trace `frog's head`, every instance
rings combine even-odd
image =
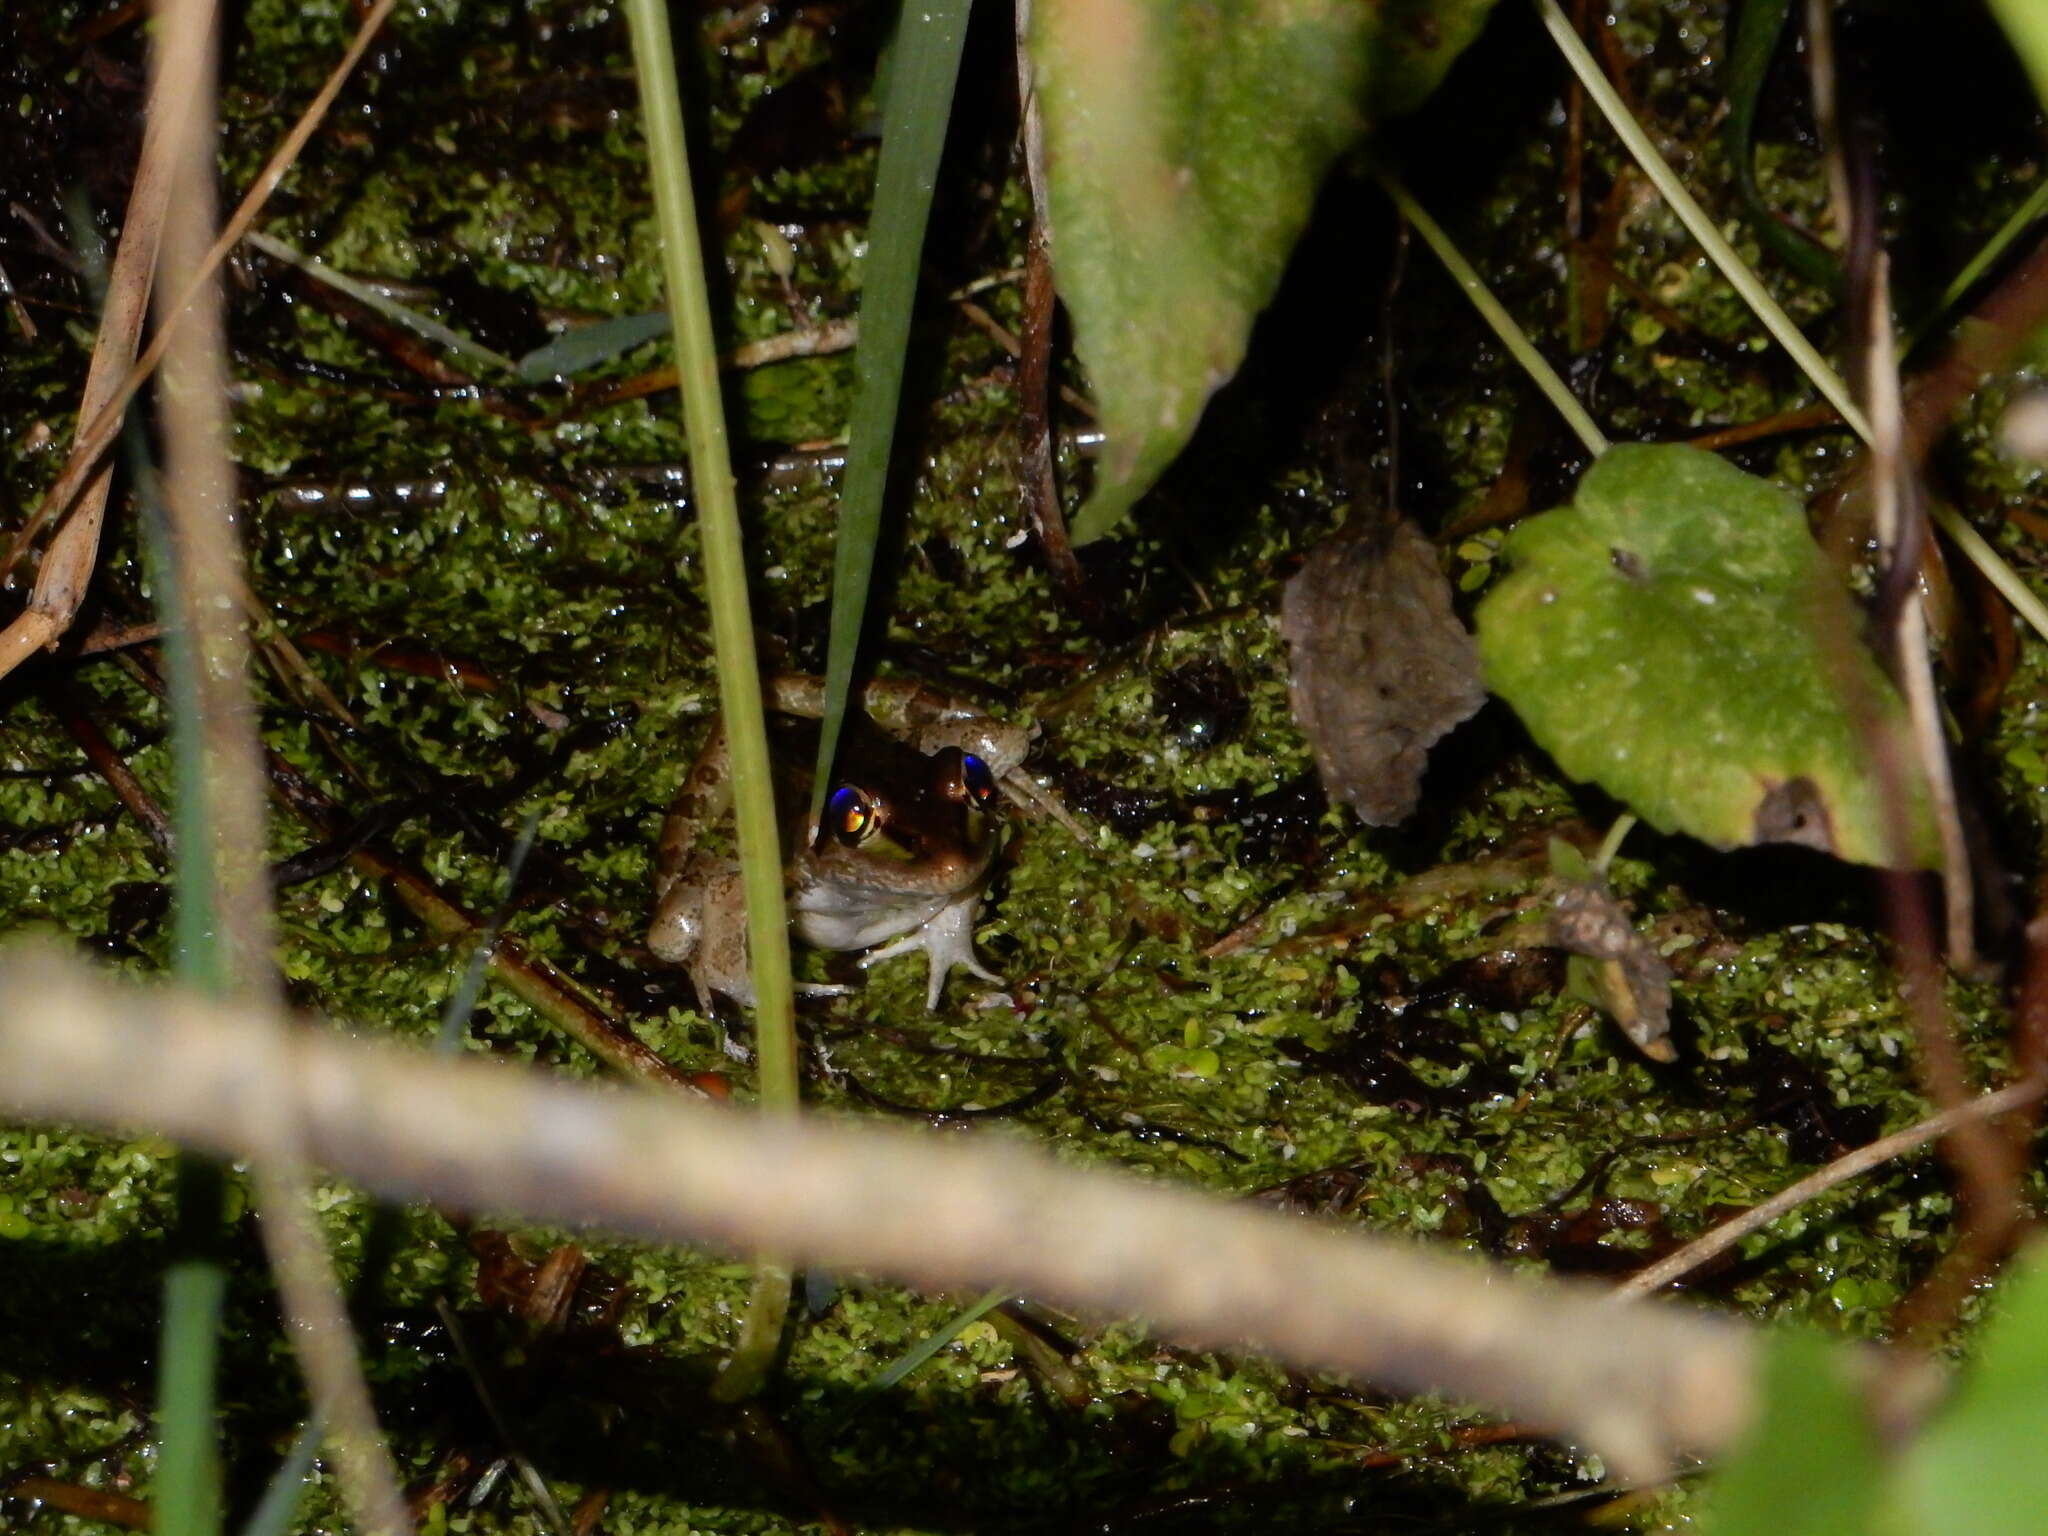
[[[855,768],[835,783],[828,795],[809,857],[814,880],[848,889],[884,893],[948,895],[971,889],[983,878],[992,857],[998,790],[990,766],[978,755],[950,745],[928,755],[885,738],[862,740]]]

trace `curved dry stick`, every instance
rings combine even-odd
[[[0,557],[0,575],[13,569],[39,530],[70,508],[71,514],[45,554],[27,609],[0,633],[0,678],[64,633],[74,618],[95,565],[110,468],[104,459],[121,432],[127,406],[161,360],[182,317],[294,163],[396,2],[376,0],[335,69],[245,194],[174,305],[169,305],[149,348],[121,376],[117,369],[133,352],[147,298],[167,183],[157,142],[160,113],[154,100],[128,217],[137,235],[137,255],[130,261],[129,229],[125,229],[117,254],[106,314],[81,403],[73,450],[62,471]],[[139,264],[139,293],[124,297],[124,263]],[[110,342],[118,320],[128,333],[124,345]],[[156,205],[152,208],[142,200],[146,185]]]
[[[146,317],[170,187],[161,75],[152,82],[142,146],[116,252],[109,274],[102,316],[81,398],[73,454],[60,481],[76,478],[74,514],[43,560],[27,607],[0,634],[0,677],[62,634],[74,617],[93,567],[113,472],[103,447],[88,455],[82,451],[108,410],[126,401],[125,382]],[[28,527],[15,537],[18,546],[29,537]],[[11,550],[5,568],[11,569],[16,555]]]
[[[2031,1104],[2048,1092],[2048,1075],[2031,1077],[1932,1116],[1846,1154],[1762,1202],[1715,1227],[1660,1260],[1632,1274],[1610,1293],[1615,1301],[1629,1301],[1648,1296],[1708,1263],[1755,1231],[1840,1184],[1962,1126],[1974,1124]]]
[[[231,1158],[254,1153],[246,1116],[292,1116],[307,1157],[390,1198],[423,1200],[738,1252],[770,1251],[840,1270],[885,1274],[934,1291],[1010,1287],[1089,1314],[1142,1315],[1162,1333],[1198,1347],[1258,1346],[1300,1366],[1347,1372],[1397,1391],[1445,1391],[1599,1451],[1624,1478],[1663,1477],[1682,1453],[1725,1451],[1752,1418],[1760,1350],[1753,1329],[1686,1308],[1617,1307],[1589,1284],[1537,1282],[1478,1261],[1115,1172],[1067,1166],[1007,1139],[836,1125],[825,1117],[764,1117],[632,1089],[599,1089],[501,1061],[435,1058],[421,1050],[309,1028],[279,1035],[273,1070],[246,1050],[251,1011],[167,990],[116,985],[56,951],[22,948],[0,957],[0,1105],[11,1115],[151,1128]]]

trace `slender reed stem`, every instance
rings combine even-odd
[[[1842,379],[1833,371],[1699,205],[1614,90],[1556,0],[1535,0],[1541,18],[1575,75],[1672,210],[1772,335],[1785,347],[1815,386],[1859,435],[1869,441],[1870,427]]]
[[[671,33],[663,0],[628,0],[626,9],[638,75],[693,479],[724,726],[732,762],[735,814],[753,982],[760,1110],[776,1116],[793,1116],[800,1106],[781,848],[777,828],[760,677],[749,608],[743,546]],[[760,1264],[740,1347],[729,1360],[718,1389],[729,1399],[751,1394],[771,1372],[789,1296],[789,1271],[779,1263]]]
[[[1561,378],[1440,227],[1417,202],[1392,172],[1379,166],[1374,175],[1397,208],[1428,245],[1525,372],[1558,411],[1593,456],[1598,457],[1610,443]]]

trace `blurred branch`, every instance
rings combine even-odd
[[[216,14],[213,0],[162,0],[157,9],[161,46],[152,111],[163,112],[171,213],[163,230],[157,301],[163,368],[158,405],[165,443],[163,597],[177,630],[172,695],[180,793],[177,832],[180,967],[221,996],[241,1001],[236,1046],[253,1064],[276,1061],[288,1047],[276,1017],[275,933],[267,856],[264,772],[250,690],[246,587],[236,526],[236,478],[228,452],[228,376],[215,236]],[[309,1208],[300,1130],[287,1103],[252,1103],[243,1110],[256,1160],[253,1181],[265,1250],[274,1271],[292,1342],[318,1409],[331,1423],[342,1485],[362,1530],[395,1533],[409,1529],[394,1466],[380,1436],[331,1262]]]
[[[1682,1453],[1724,1450],[1751,1418],[1759,1348],[1745,1326],[1650,1304],[1616,1308],[1596,1287],[1536,1282],[1463,1257],[1427,1253],[1409,1241],[1335,1229],[1239,1202],[1069,1165],[1001,1140],[849,1127],[686,1104],[671,1095],[590,1088],[497,1062],[433,1060],[424,1052],[307,1028],[291,1032],[267,1059],[245,1051],[251,1011],[169,991],[117,986],[49,950],[18,949],[0,958],[0,981],[12,1003],[0,1032],[0,1103],[9,1114],[153,1129],[233,1158],[262,1152],[247,1116],[292,1116],[308,1158],[383,1194],[744,1252],[773,1251],[807,1264],[884,1274],[933,1291],[1006,1286],[1085,1313],[1145,1316],[1161,1333],[1197,1347],[1259,1346],[1299,1366],[1351,1373],[1388,1389],[1468,1398],[1598,1451],[1625,1478],[1663,1477]]]

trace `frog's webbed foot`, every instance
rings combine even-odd
[[[973,950],[973,925],[979,898],[951,904],[915,932],[863,955],[859,963],[864,968],[897,955],[918,950],[925,951],[928,967],[927,1011],[937,1011],[948,973],[956,966],[989,983],[1002,985],[1002,978],[981,965]]]

